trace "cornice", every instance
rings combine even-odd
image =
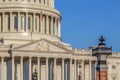
[[[39,12],[40,14],[41,11],[45,11],[53,13],[59,16],[61,17],[59,18],[62,18],[60,12],[57,10],[53,8],[46,6],[40,5],[40,4],[26,3],[2,3],[4,4],[0,4],[0,10],[4,10],[2,11],[6,10],[9,11],[9,10],[13,10],[14,12],[14,10],[18,11],[22,10],[21,11],[29,12],[27,11],[33,12],[31,13],[35,12]],[[31,10],[32,10],[33,11],[31,11]],[[7,10],[7,9],[8,9],[8,10]]]

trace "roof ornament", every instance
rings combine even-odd
[[[101,36],[99,40],[101,42],[97,45],[100,47],[105,47],[106,45],[104,42],[105,40],[103,36]]]

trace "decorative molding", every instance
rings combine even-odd
[[[42,51],[49,51],[49,44],[46,43],[42,41],[43,42],[38,43],[36,47],[35,46],[35,51],[39,51],[37,52]]]

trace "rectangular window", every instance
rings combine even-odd
[[[30,18],[29,16],[28,19],[28,28],[30,31],[30,24],[31,26]]]
[[[46,22],[47,24],[46,20],[46,17],[44,17],[44,23],[45,29],[45,33],[47,33],[47,29]]]
[[[41,32],[41,19],[39,15],[39,32]]]
[[[16,16],[14,16],[14,27],[15,31],[18,31],[18,17]]]
[[[39,3],[41,3],[41,0],[39,0]]]
[[[44,4],[45,4],[45,0],[44,0]]]
[[[10,31],[10,16],[8,16],[8,31]]]
[[[35,31],[37,31],[37,17],[35,17]]]

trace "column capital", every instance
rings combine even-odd
[[[42,57],[37,57],[39,59]]]
[[[49,59],[49,57],[45,57],[45,59]]]
[[[55,57],[53,58],[56,60],[59,58]]]
[[[65,60],[65,58],[62,58],[62,60]]]
[[[14,56],[10,57],[13,59],[16,57]]]
[[[20,56],[20,58],[25,58],[22,56]]]

